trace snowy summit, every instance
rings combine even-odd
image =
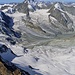
[[[55,6],[56,9],[61,9],[61,7],[59,3],[56,3]]]

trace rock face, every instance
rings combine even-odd
[[[18,11],[21,12],[26,13],[26,4],[25,3],[21,3],[19,4],[14,8]]]
[[[4,35],[5,35],[9,36],[6,38],[7,41],[14,45],[15,43],[16,45],[16,41],[12,38],[14,37],[19,38],[21,37],[21,33],[14,30],[13,28],[14,22],[13,24],[13,19],[5,14],[4,12],[0,11],[0,33]],[[11,39],[10,40],[10,38],[11,38]]]
[[[28,4],[28,7],[27,6],[27,3],[23,2],[24,3],[19,3],[15,8],[16,10],[20,12],[25,13],[27,12],[27,8],[28,8],[29,8],[29,10],[33,12],[34,10],[34,9],[31,4]]]
[[[61,32],[62,34],[65,30],[65,32],[73,31],[72,25],[73,27],[73,22],[70,18],[66,13],[66,11],[65,13],[60,4],[60,3],[55,3],[55,5],[54,3],[48,12],[50,13],[49,18],[49,20],[51,24],[59,29],[60,29],[61,26],[63,31]]]
[[[6,15],[5,14],[4,12],[0,11],[0,32],[2,33],[6,33],[4,34],[10,35],[12,26],[13,26],[13,22],[12,18]]]
[[[69,5],[61,3],[59,3],[63,10],[68,12],[69,13],[73,15],[75,15],[75,12],[74,14],[75,10],[75,7],[73,5]]]
[[[0,60],[0,75],[21,75],[21,73],[19,69],[16,69],[16,70],[12,72],[9,70],[7,68]]]
[[[75,7],[72,5],[66,4],[59,2],[58,3],[63,11],[67,11],[69,13],[73,15],[75,15],[74,11],[75,13]],[[56,2],[52,4],[52,5],[56,4]]]
[[[13,25],[13,19],[10,17],[6,15],[4,15],[6,14],[1,11],[0,12],[0,23],[4,23],[6,27],[7,27],[11,28]]]
[[[33,12],[37,9],[46,9],[47,7],[46,3],[42,2],[33,1],[29,1],[28,4],[29,11]],[[26,0],[22,3],[20,3],[16,5],[15,9],[20,12],[22,13],[26,13],[27,9],[27,5]]]

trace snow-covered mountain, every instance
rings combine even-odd
[[[69,13],[73,15],[75,15],[74,13],[75,11],[75,7],[74,6],[70,4],[66,4],[62,3],[59,2],[60,5],[63,10],[68,12]]]
[[[28,7],[31,12],[33,12],[38,9],[46,9],[47,7],[46,3],[44,2],[40,2],[34,1],[36,2],[28,2]],[[20,3],[16,5],[15,9],[20,12],[25,13],[26,13],[26,6],[27,6],[25,1],[22,3]]]
[[[75,75],[75,38],[75,19],[74,12],[73,12],[75,9],[74,7],[72,11],[72,6],[70,6],[66,4],[58,2],[52,3],[50,4],[46,3],[46,6],[45,4],[45,3],[40,2],[36,3],[35,1],[34,5],[37,5],[36,10],[30,2],[28,6],[30,10],[32,10],[35,12],[32,12],[30,11],[29,14],[31,18],[30,20],[27,20],[26,15],[26,9],[25,5],[26,5],[24,2],[22,3],[17,4],[13,7],[17,9],[14,13],[11,14],[6,12],[3,12],[3,10],[0,11],[0,61],[7,66],[7,69],[11,69],[12,71],[16,68],[20,70],[21,74],[19,75]],[[41,9],[44,7],[45,5],[46,7],[45,9]],[[37,9],[37,7],[39,6],[40,9]]]
[[[73,21],[71,19],[63,9],[59,3],[55,3],[50,9],[48,12],[50,13],[49,16],[49,20],[52,26],[54,26],[54,28],[58,28],[58,32],[64,34],[66,32],[73,31],[75,29],[72,28],[73,24]]]
[[[13,13],[16,11],[14,8],[16,5],[16,3],[11,3],[13,4],[2,4],[1,3],[0,8],[3,12],[12,14]]]

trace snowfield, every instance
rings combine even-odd
[[[75,73],[75,69],[74,64],[75,66],[75,60],[74,62],[75,58],[75,47],[65,48],[54,47],[46,46],[37,46],[39,47],[34,47],[30,52],[28,49],[28,53],[24,54],[23,56],[14,58],[12,61],[14,64],[26,71],[30,73],[30,75],[36,75],[34,74],[43,75],[74,75]],[[31,66],[32,68],[27,67],[27,66]]]

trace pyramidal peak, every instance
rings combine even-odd
[[[54,8],[59,10],[63,12],[65,11],[62,9],[61,3],[57,2],[56,4],[55,2]]]
[[[56,9],[61,9],[61,7],[59,3],[57,3],[54,5]]]

